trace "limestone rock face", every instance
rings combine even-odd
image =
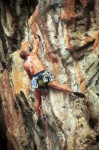
[[[0,97],[0,119],[0,133],[4,132],[3,136],[0,136],[0,141],[4,141],[6,144],[6,149],[11,150],[62,150],[99,150],[99,60],[98,62],[99,54],[99,0],[77,0],[79,1],[71,0],[49,0],[51,1],[40,0],[39,2],[30,0],[17,0],[15,1],[9,0],[4,1],[0,0],[0,14],[1,18],[0,25]],[[47,70],[53,72],[55,79],[62,84],[66,84],[76,91],[82,91],[86,96],[86,98],[82,99],[68,93],[54,89],[48,88],[46,93],[41,97],[42,103],[40,112],[41,124],[40,128],[37,126],[35,120],[35,113],[34,104],[35,98],[34,91],[31,87],[31,83],[25,71],[24,72],[23,62],[19,56],[21,49],[21,45],[22,41],[28,41],[27,43],[33,46],[32,35],[38,34],[40,38],[39,43],[40,46],[38,54]],[[4,150],[4,145],[0,144],[0,148]],[[5,128],[2,128],[4,124]]]

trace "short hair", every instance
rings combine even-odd
[[[26,60],[26,51],[21,51],[20,54],[20,58]]]

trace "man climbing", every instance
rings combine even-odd
[[[40,108],[39,110],[41,103],[41,98],[42,92],[41,88],[50,87],[60,90],[63,90],[65,92],[73,93],[73,94],[82,98],[86,97],[85,96],[83,93],[75,92],[65,84],[61,84],[57,81],[55,80],[53,75],[50,72],[46,71],[46,70],[43,64],[39,58],[37,53],[39,48],[39,44],[38,37],[33,37],[34,47],[32,51],[31,52],[31,53],[28,52],[29,44],[26,43],[28,42],[23,42],[22,45],[23,49],[25,49],[20,52],[20,57],[25,60],[24,67],[24,68],[28,75],[31,81],[32,87],[33,88],[35,89],[35,95],[36,99],[35,104],[35,108],[37,117],[39,120],[40,112]]]

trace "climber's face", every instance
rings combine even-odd
[[[28,51],[25,51],[25,55],[28,57],[30,54]]]

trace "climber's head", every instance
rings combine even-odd
[[[26,60],[30,54],[28,53],[30,52],[25,51],[21,51],[20,54],[20,58]]]

